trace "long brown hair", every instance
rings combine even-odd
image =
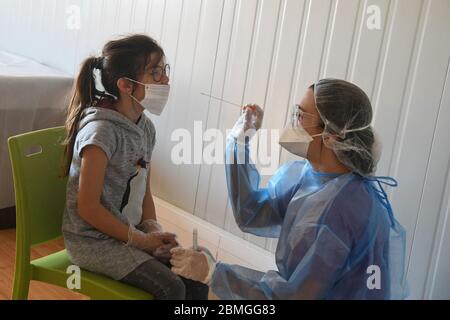
[[[107,42],[103,48],[101,57],[89,57],[83,61],[74,88],[70,103],[67,112],[67,117],[65,122],[66,136],[64,143],[65,148],[64,153],[65,157],[64,170],[64,177],[69,174],[70,166],[73,156],[73,149],[82,113],[87,107],[95,105],[96,102],[102,99],[117,99],[120,95],[117,85],[117,80],[123,77],[137,80],[143,73],[147,65],[150,61],[152,54],[156,54],[160,61],[164,56],[164,51],[155,40],[145,35],[138,34]],[[94,73],[95,69],[99,70],[101,83],[106,91],[101,91],[95,86],[96,78]]]

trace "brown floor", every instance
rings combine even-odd
[[[9,229],[5,230],[0,230],[0,300],[11,299],[12,285],[14,272],[15,254],[15,229]],[[36,281],[31,281],[30,285],[29,296],[29,300],[73,300],[88,299],[87,297],[64,288],[59,287]],[[62,239],[32,248],[31,259],[35,259],[63,249],[64,245]]]
[[[15,229],[9,229],[5,230],[0,230],[0,300],[11,299],[12,285],[13,281],[15,257]],[[64,288],[36,281],[31,281],[29,293],[29,300],[84,300],[89,298],[86,296],[76,293]],[[33,248],[31,254],[31,259],[35,259],[63,249],[64,249],[63,239],[59,239]],[[218,299],[210,291],[209,299]]]

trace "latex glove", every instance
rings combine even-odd
[[[170,261],[171,255],[170,250],[175,247],[179,245],[175,238],[171,243],[161,246],[157,248],[152,252],[152,256],[158,260],[166,264]],[[147,219],[140,223],[136,228],[146,233],[158,232],[162,232],[163,230],[162,226],[154,219]]]
[[[177,242],[175,239],[176,235],[171,233],[158,231],[149,233],[142,232],[131,225],[129,225],[128,238],[127,246],[134,247],[147,252],[151,254],[159,247],[170,244],[173,245]]]
[[[172,265],[171,270],[176,274],[188,279],[201,282],[208,285],[210,282],[216,266],[216,262],[211,253],[205,248],[199,246],[197,250],[178,247],[171,249],[172,257],[170,261]]]
[[[264,110],[259,106],[255,104],[256,105],[248,105],[244,107],[244,112],[250,113],[252,121],[251,125],[256,131],[261,128],[264,116]]]
[[[137,226],[138,229],[146,233],[159,232],[163,232],[163,228],[162,227],[156,220],[152,219],[147,219]],[[180,245],[179,244],[175,238],[172,243],[173,245],[173,247]]]
[[[264,111],[257,105],[247,105],[243,107],[243,112],[235,124],[230,133],[230,136],[236,139],[240,143],[245,143],[245,139],[247,136],[250,140],[261,127],[264,115]]]
[[[179,244],[175,245],[171,243],[172,244],[163,245],[155,249],[155,250],[152,254],[152,256],[156,258],[158,260],[164,263],[164,264],[168,264],[169,263],[172,256],[170,250],[178,245]]]
[[[137,227],[140,230],[147,233],[151,232],[158,231],[162,232],[163,230],[162,226],[155,220],[153,219],[147,219],[140,223]]]

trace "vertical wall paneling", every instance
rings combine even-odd
[[[198,216],[204,217],[204,212],[209,189],[206,179],[209,175],[211,165],[206,163],[202,163],[202,152],[208,144],[213,144],[218,137],[211,136],[210,139],[205,136],[206,141],[203,141],[203,134],[211,127],[215,128],[217,125],[211,125],[208,120],[212,113],[212,108],[210,98],[200,95],[201,92],[206,93],[211,92],[213,80],[215,76],[215,68],[217,60],[218,46],[224,10],[224,1],[220,0],[214,1],[202,1],[197,25],[198,31],[198,36],[196,40],[196,51],[192,66],[190,83],[187,94],[187,101],[190,106],[195,106],[195,108],[190,108],[183,120],[179,120],[185,123],[181,126],[193,134],[192,150],[190,156],[191,165],[179,166],[176,171],[177,176],[177,181],[181,181],[184,185],[184,190],[182,194],[181,202],[185,202],[190,212]]]
[[[257,8],[260,2],[256,0],[237,0],[234,13],[233,26],[228,58],[227,65],[225,72],[225,81],[223,89],[223,96],[226,100],[240,103],[244,103],[245,86],[249,62],[250,53],[253,42]],[[231,129],[234,123],[239,116],[240,109],[224,102],[220,111],[220,122],[218,126],[224,134],[227,129]],[[224,167],[219,165],[213,167],[213,176],[217,181],[219,186],[222,190],[220,197],[226,200],[227,198],[224,175]],[[234,218],[230,217],[230,212],[227,205],[224,228],[237,235],[244,236],[236,225]],[[212,183],[216,185],[213,179]]]
[[[153,117],[157,131],[157,146],[154,153],[155,157],[151,162],[158,164],[156,169],[151,171],[155,176],[155,183],[157,186],[156,192],[165,200],[171,192],[170,185],[174,183],[164,177],[169,174],[169,171],[172,165],[169,151],[167,147],[170,133],[167,128],[171,120],[170,115],[174,114],[171,109],[173,105],[172,101],[177,100],[177,95],[171,95],[169,99],[167,110],[158,118]],[[161,19],[160,39],[159,41],[165,50],[167,63],[171,64],[172,68],[170,83],[172,88],[176,88],[178,84],[177,79],[178,75],[177,70],[177,61],[179,38],[179,33],[181,25],[182,11],[184,0],[177,0],[175,1],[165,1],[163,8],[163,16],[158,19]]]
[[[145,33],[148,24],[149,18],[149,13],[151,10],[153,0],[136,0],[135,2],[131,27],[131,32],[141,33]]]
[[[322,53],[324,49],[327,27],[330,21],[330,12],[332,8],[332,2],[327,0],[320,0],[318,1],[309,1],[306,9],[306,13],[300,47],[298,51],[297,59],[297,63],[295,67],[295,80],[287,79],[288,83],[285,83],[286,88],[292,87],[291,92],[281,93],[282,97],[288,97],[288,101],[284,101],[285,110],[282,121],[272,125],[282,127],[287,122],[290,115],[290,109],[294,103],[298,103],[308,87],[319,79],[322,58]],[[298,158],[284,150],[281,151],[281,164],[288,161],[298,159]]]
[[[394,174],[403,184],[393,194],[393,203],[400,219],[408,230],[408,271],[413,275],[415,269],[422,266],[418,259],[425,261],[430,259],[426,246],[430,241],[430,235],[434,235],[434,231],[428,230],[428,235],[420,231],[428,222],[432,225],[436,220],[438,213],[434,203],[439,202],[440,194],[443,190],[442,182],[436,181],[432,174],[434,169],[430,166],[435,157],[446,159],[444,151],[438,149],[435,154],[431,151],[441,103],[443,88],[448,66],[450,51],[450,44],[446,41],[442,41],[450,29],[450,3],[446,1],[428,1],[426,5],[426,9],[422,12],[424,16],[413,72],[409,81],[407,97],[407,112],[404,116],[404,123],[401,134],[400,142],[397,146],[396,170]],[[422,277],[411,279],[413,297],[421,297],[423,290]],[[436,193],[436,189],[441,191]],[[433,199],[436,195],[437,199]]]
[[[171,160],[171,150],[175,143],[171,141],[171,133],[175,130],[184,128],[193,133],[193,121],[186,121],[196,109],[196,105],[190,102],[190,97],[195,95],[192,91],[193,71],[197,61],[200,65],[202,62],[195,59],[197,55],[198,35],[198,29],[201,12],[201,0],[190,1],[184,4],[181,19],[181,24],[175,64],[175,77],[172,88],[177,94],[172,101],[171,107],[167,109],[168,121],[165,126],[167,131],[165,135],[160,138],[169,152],[164,152],[166,157],[165,160],[170,169],[164,172],[164,181],[159,181],[162,185],[166,184],[167,197],[177,206],[193,213],[195,194],[196,176],[190,173],[195,170],[194,166],[189,164],[180,166],[174,165]],[[177,194],[175,200],[172,194]]]
[[[245,103],[256,103],[262,106],[265,105],[269,80],[270,68],[272,62],[278,22],[280,17],[281,1],[269,0],[259,1],[256,16],[253,33],[253,43],[251,48],[247,75],[245,87],[244,98]],[[246,239],[262,247],[266,246],[266,238],[245,234]],[[258,146],[257,137],[255,137],[252,147],[255,148]],[[230,217],[233,218],[232,211]],[[231,210],[231,206],[229,206],[229,211]]]
[[[375,110],[374,115],[374,125],[383,143],[383,154],[378,165],[378,175],[389,175],[389,165],[391,162],[396,140],[392,138],[397,135],[402,107],[404,104],[404,99],[407,79],[411,69],[413,51],[416,41],[422,4],[421,0],[407,2],[401,1],[396,1],[395,12],[392,21],[391,29],[380,74],[378,91],[374,97]]]
[[[217,121],[209,119],[215,119],[218,114],[218,101],[199,94],[202,93],[211,93],[216,73],[216,65],[218,58],[218,52],[225,12],[225,1],[220,0],[214,1],[203,1],[202,18],[200,22],[199,33],[197,61],[195,65],[194,78],[191,92],[194,103],[199,106],[193,113],[193,119],[201,120],[205,122],[205,131],[216,127]],[[212,163],[204,163],[192,171],[193,180],[196,181],[194,207],[193,214],[204,219],[206,218],[206,206],[209,195],[210,187],[210,176],[212,167]],[[212,138],[204,142],[213,146],[222,143],[220,137],[211,136]],[[190,123],[194,122],[191,119]]]
[[[450,60],[449,61],[446,79],[438,114],[436,128],[434,133],[432,150],[429,163],[429,177],[425,187],[426,189],[422,207],[423,213],[418,224],[417,233],[415,240],[416,243],[425,242],[414,248],[411,256],[410,269],[410,274],[426,274],[429,268],[427,280],[425,284],[424,297],[432,299],[448,299],[448,285],[450,278],[448,271],[450,268],[450,258],[447,253],[449,249],[450,239],[450,221],[449,217],[450,211],[450,162],[450,151],[448,147],[448,137],[450,133]],[[435,212],[439,215],[429,220],[428,215]],[[428,253],[430,259],[424,259],[424,251]],[[441,187],[444,191],[443,194],[436,193]],[[421,296],[417,290],[413,292],[417,297]],[[431,246],[433,247],[433,252],[426,250]],[[428,232],[434,229],[435,233]],[[438,155],[445,155],[445,157]]]
[[[196,201],[196,214],[210,222],[224,227],[225,212],[227,205],[227,199],[224,195],[224,189],[226,185],[223,166],[219,164],[213,164],[211,165],[202,165],[199,177]],[[221,14],[220,25],[216,47],[214,66],[211,84],[205,88],[207,92],[211,92],[214,96],[223,97],[227,69],[229,65],[230,55],[230,45],[233,33],[236,9],[237,5],[237,1],[224,1]],[[223,108],[234,108],[225,103],[205,97],[208,103],[207,118],[207,128],[220,128],[222,133],[224,129],[220,127],[222,112]]]

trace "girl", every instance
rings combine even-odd
[[[169,65],[165,64],[164,50],[152,39],[144,35],[135,35],[108,42],[104,47],[101,57],[90,57],[83,62],[76,83],[76,88],[69,106],[66,124],[67,138],[65,142],[65,153],[68,160],[66,174],[68,178],[66,207],[63,222],[63,232],[66,248],[72,262],[90,271],[100,273],[148,291],[158,299],[207,299],[208,288],[200,283],[179,277],[170,271],[170,249],[177,245],[174,234],[164,232],[156,220],[155,208],[150,187],[151,157],[155,142],[155,128],[151,120],[143,114],[144,108],[159,116],[167,102],[169,91]]]

